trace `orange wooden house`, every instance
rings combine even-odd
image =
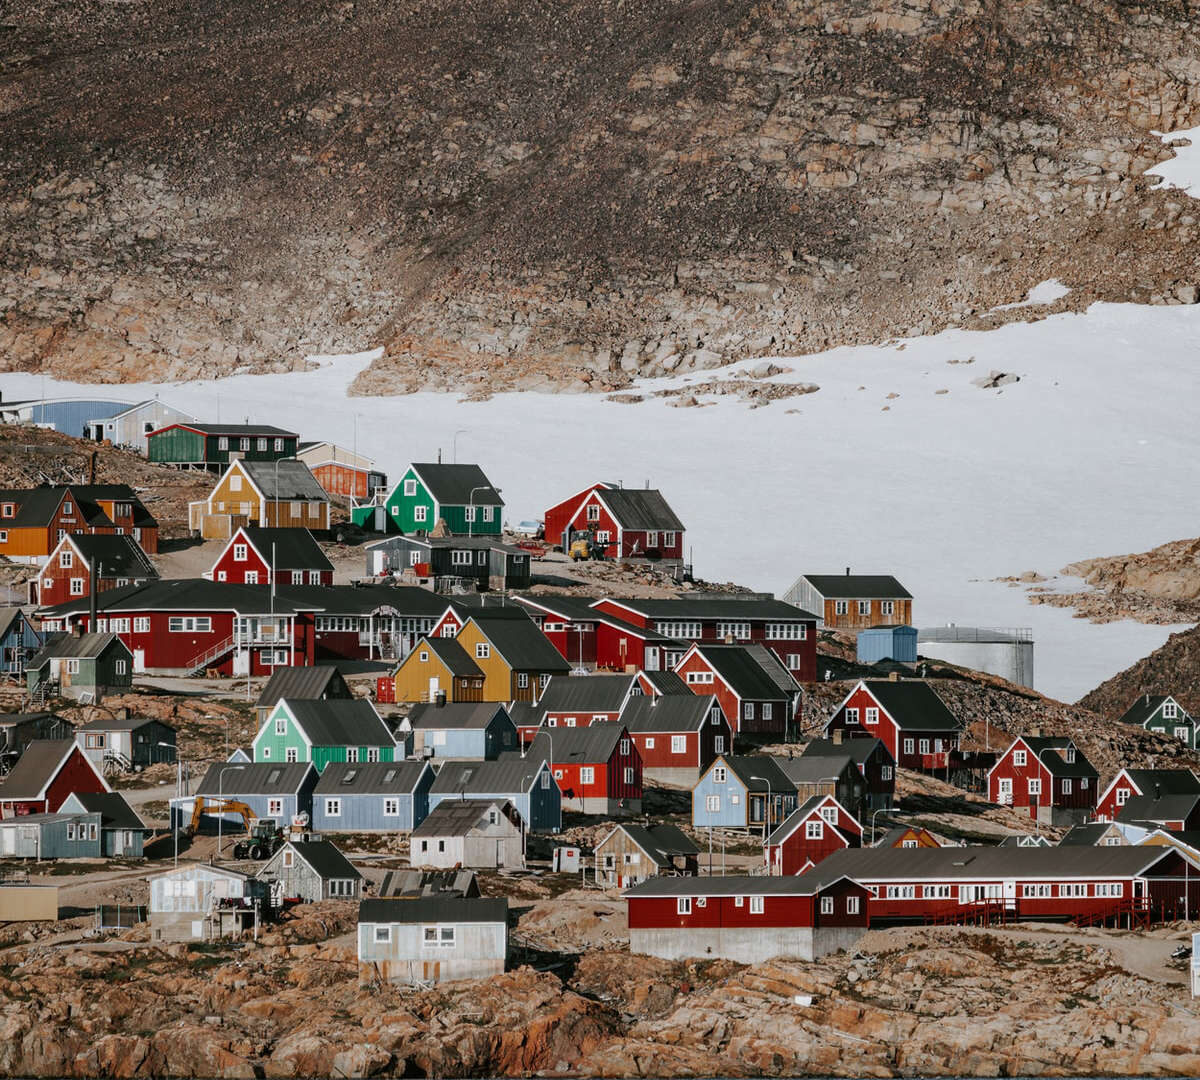
[[[0,490],[0,555],[19,562],[39,564],[46,560],[65,536],[74,534],[95,535],[128,535],[138,542],[144,552],[154,555],[158,547],[158,524],[128,484],[43,486],[37,488]]]

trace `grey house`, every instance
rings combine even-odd
[[[12,675],[21,678],[24,674],[26,664],[29,658],[36,654],[43,644],[42,636],[33,627],[28,618],[20,608],[16,607],[0,608],[0,674]]]
[[[466,578],[481,590],[492,589],[496,590],[529,588],[531,581],[530,553],[521,548],[501,542],[497,537],[457,536],[435,537],[403,535],[390,537],[365,546],[366,572],[371,576],[401,573],[418,568],[428,568],[423,575],[435,579]]]
[[[176,755],[176,729],[158,720],[128,716],[128,710],[118,710],[114,717],[102,716],[76,729],[76,741],[90,761],[103,768],[106,764],[119,770],[129,770],[161,762],[174,763]]]
[[[132,685],[132,653],[122,640],[112,633],[75,633],[64,635],[43,647],[26,665],[27,690],[31,695],[57,692],[60,696],[84,702],[96,702],[107,694],[126,692]]]
[[[69,795],[60,807],[59,814],[77,813],[98,814],[101,820],[101,857],[143,858],[145,837],[150,831],[122,794],[117,791],[103,793],[91,792],[80,792]]]
[[[361,898],[362,875],[332,842],[321,840],[306,839],[288,841],[266,862],[256,875],[258,879],[271,885],[279,899],[298,899],[306,904],[328,899],[348,899],[357,900]]]
[[[508,801],[467,799],[460,801],[444,801],[412,832],[410,846],[410,863],[412,867],[442,869],[460,868],[473,869],[524,869],[524,826],[519,814]]]
[[[0,858],[31,858],[41,860],[76,858],[142,857],[146,827],[120,793],[70,794],[57,812],[25,815],[0,821]]]
[[[401,730],[407,726],[413,733],[413,755],[438,759],[496,760],[502,752],[517,750],[518,745],[517,730],[504,705],[494,702],[472,703],[448,703],[415,704]]]
[[[358,832],[408,832],[424,819],[429,809],[429,792],[437,776],[430,764],[424,761],[401,761],[397,762],[361,763],[331,762],[325,769],[313,791],[312,804],[312,828],[317,833]]]
[[[360,981],[386,981],[404,984],[490,977],[505,971],[508,943],[508,907],[506,899],[458,898],[440,897],[425,899],[378,899],[362,901],[359,908],[358,947]]]
[[[305,814],[311,821],[313,792],[319,776],[310,762],[286,764],[256,763],[243,766],[226,763],[214,763],[203,778],[194,795],[170,799],[172,824],[179,813],[184,824],[191,818],[195,797],[204,797],[207,803],[231,800],[246,804],[258,820],[272,820],[279,826],[288,826],[296,815]],[[201,823],[202,827],[217,829],[217,814],[204,814]],[[225,830],[232,824],[235,831],[242,821],[238,815],[224,814]]]
[[[252,928],[265,910],[268,888],[266,884],[248,875],[226,867],[196,863],[183,863],[150,879],[150,916],[151,940],[172,942],[205,941],[239,934]]]

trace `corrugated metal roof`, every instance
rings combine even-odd
[[[304,840],[289,840],[284,846],[259,872],[257,876],[261,877],[282,858],[282,852],[290,849],[316,872],[322,880],[341,879],[359,879],[363,876],[345,856],[337,846],[330,841],[306,839]]]
[[[475,873],[470,870],[399,870],[386,872],[379,886],[379,897],[384,898],[412,898],[451,895],[479,897],[479,891]]]
[[[651,683],[660,694],[665,696],[688,695],[692,693],[682,678],[676,672],[667,670],[653,671],[642,670],[641,674]]]
[[[495,702],[465,703],[448,703],[441,705],[425,703],[414,705],[408,719],[413,730],[448,730],[485,729],[500,712],[508,720],[508,713],[504,706]]]
[[[518,753],[502,754],[498,761],[449,761],[442,765],[431,789],[431,794],[493,795],[523,793],[531,788],[546,761],[541,757],[521,757]]]
[[[26,665],[26,670],[33,671],[37,670],[53,659],[79,658],[84,659],[97,659],[115,643],[118,649],[131,657],[128,647],[113,633],[106,633],[64,634],[44,646]]]
[[[619,526],[624,529],[639,531],[653,530],[683,532],[684,526],[658,489],[605,488],[596,490],[595,494],[608,508]]]
[[[328,496],[305,463],[292,459],[279,459],[274,461],[253,461],[241,460],[238,464],[264,496],[270,500],[301,500],[327,502]]]
[[[456,639],[437,637],[423,637],[413,651],[416,652],[425,647],[439,659],[453,677],[464,678],[483,677],[483,672]]]
[[[801,756],[837,756],[848,755],[858,764],[865,762],[878,747],[882,747],[890,760],[891,756],[882,741],[873,737],[846,738],[840,743],[836,743],[831,739],[821,738],[813,739],[805,748]]]
[[[361,699],[344,700],[340,699],[324,700],[299,699],[293,700],[284,698],[281,705],[289,711],[313,745],[328,746],[383,746],[394,745],[394,739],[390,731],[369,701]]]
[[[781,689],[776,679],[763,665],[759,658],[746,647],[738,645],[716,645],[706,644],[696,646],[698,653],[740,698],[755,700],[787,700],[797,687],[790,691]]]
[[[273,707],[280,699],[307,700],[332,697],[349,699],[352,694],[339,670],[331,664],[318,664],[311,666],[277,667],[264,686],[256,702],[256,708]]]
[[[596,674],[586,676],[556,675],[551,678],[541,696],[539,702],[544,712],[577,711],[614,711],[619,709],[628,696],[636,677],[632,675],[616,674]]]
[[[550,729],[544,727],[538,731],[527,751],[528,756],[543,755],[556,764],[565,763],[598,763],[607,762],[615,751],[618,742],[626,732],[625,724],[618,722],[594,723],[585,727],[557,727]]]
[[[201,781],[195,794],[209,796],[220,796],[296,794],[304,784],[309,773],[315,771],[310,763],[254,763],[242,766],[230,765],[226,763],[213,763]]]
[[[1158,798],[1152,796],[1132,796],[1117,812],[1117,819],[1122,822],[1135,822],[1144,821],[1157,823],[1172,820],[1185,820],[1195,812],[1200,801],[1200,794],[1185,794],[1166,795]]]
[[[641,825],[621,823],[615,827],[614,832],[624,832],[660,868],[672,865],[672,856],[690,857],[699,854],[699,847],[678,827],[670,824]],[[607,836],[597,845],[598,849],[608,840]]]
[[[1200,779],[1188,769],[1123,769],[1124,773],[1130,778],[1144,796],[1159,797],[1167,795],[1200,793]]]
[[[720,758],[732,772],[736,774],[748,791],[765,794],[769,790],[773,793],[796,792],[795,786],[772,757],[760,755],[727,755]]]
[[[489,923],[508,923],[508,901],[503,898],[460,897],[439,895],[434,897],[366,899],[360,903],[358,919],[360,924],[388,924],[437,923],[448,924]]]
[[[270,528],[254,526],[242,526],[239,532],[267,564],[277,570],[309,570],[332,571],[334,567],[310,531],[305,528]],[[238,539],[236,533],[230,544]]]
[[[568,672],[570,667],[560,654],[524,611],[519,609],[507,609],[520,611],[521,619],[508,614],[497,616],[489,609],[480,609],[471,613],[471,619],[512,670],[545,673]]]
[[[87,813],[100,813],[105,828],[119,829],[146,830],[146,825],[130,805],[122,793],[114,791],[105,793],[79,792],[74,793],[68,798],[77,799]]]
[[[710,695],[694,695],[689,692],[685,695],[670,695],[653,698],[643,695],[633,696],[621,714],[620,720],[630,732],[644,733],[657,732],[689,732],[699,730],[707,720],[712,708],[717,705],[717,699]]]
[[[662,876],[650,878],[626,891],[622,896],[631,897],[723,896],[786,895],[812,895],[826,884],[811,870],[808,874],[793,876]]]
[[[104,578],[133,577],[152,579],[160,576],[136,540],[128,535],[88,534],[72,534],[69,539],[89,567],[96,566],[102,568]]]
[[[928,731],[933,730],[959,730],[962,725],[928,683],[920,680],[864,680],[865,686],[902,730]]]
[[[805,783],[834,782],[841,775],[848,765],[854,768],[857,775],[857,766],[848,754],[822,756],[816,755],[791,758],[774,755],[774,759],[782,771],[796,784]]]
[[[411,833],[412,837],[465,836],[478,827],[487,825],[487,813],[494,807],[511,822],[507,815],[515,812],[510,801],[494,799],[466,799],[462,800],[446,800],[439,803]]]
[[[314,790],[314,795],[410,794],[414,792],[424,772],[432,767],[425,761],[401,761],[392,763],[361,763],[331,762],[326,765]]]
[[[60,766],[75,747],[75,740],[33,740],[27,746],[16,763],[0,785],[0,801],[17,801],[38,799],[47,785],[57,773]]]

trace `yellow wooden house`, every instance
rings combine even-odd
[[[483,608],[471,615],[455,639],[484,675],[483,701],[536,703],[553,674],[569,674],[570,666],[523,609],[512,607]]]
[[[330,506],[327,494],[305,463],[292,459],[281,459],[273,462],[236,460],[230,464],[207,498],[189,505],[189,528],[205,539],[229,539],[243,525],[280,528],[304,528],[314,532],[328,530],[330,526]]]
[[[422,637],[394,673],[395,702],[434,703],[444,693],[446,702],[480,702],[484,700],[484,673],[470,657],[458,641],[450,638]]]

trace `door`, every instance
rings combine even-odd
[[[502,839],[496,839],[495,862],[495,867],[499,869],[505,867],[505,841]]]
[[[233,659],[233,675],[244,675],[248,673],[249,669],[249,658],[250,654],[248,649],[243,649],[235,652]]]
[[[1005,903],[1005,907],[1011,910],[1016,908],[1016,883],[1015,879],[1008,879],[1003,882],[1003,896]]]
[[[377,550],[372,553],[373,559],[373,574],[376,576],[382,575],[387,567],[387,556],[385,552],[381,550]]]
[[[141,648],[133,650],[133,669],[134,673],[143,673],[145,670],[145,650]]]
[[[645,649],[645,669],[648,671],[656,671],[660,670],[659,661],[659,651],[658,647],[648,645]]]
[[[0,855],[7,856],[13,856],[16,854],[17,828],[11,827],[0,829]]]
[[[1011,805],[1013,794],[1013,782],[1011,778],[1000,778],[998,785],[998,802],[1002,805]]]
[[[435,702],[440,689],[440,677],[432,675],[429,679],[429,694],[428,699],[430,703]]]

